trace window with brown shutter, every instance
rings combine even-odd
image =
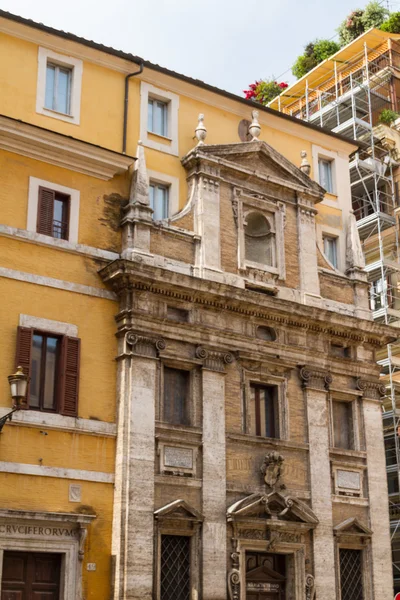
[[[189,371],[182,370],[164,367],[164,400],[163,405],[164,421],[176,425],[189,425],[189,408],[188,404],[189,386]]]
[[[80,340],[76,338],[61,336],[48,332],[39,331],[29,328],[19,327],[17,339],[16,364],[22,366],[25,372],[30,378],[27,396],[29,408],[46,412],[58,412],[67,416],[77,416],[78,402],[80,350]]]
[[[279,438],[279,420],[278,397],[278,387],[275,385],[250,385],[250,433],[257,436],[275,438]]]
[[[49,236],[60,239],[68,239],[69,212],[70,200],[69,196],[44,187],[39,187],[38,209],[37,222],[37,232]]]
[[[353,406],[352,402],[338,401],[332,401],[333,437],[334,447],[346,449],[354,449],[353,411]]]

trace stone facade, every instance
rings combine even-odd
[[[159,600],[165,574],[163,539],[170,536],[189,538],[190,600],[215,600],[259,598],[339,600],[351,582],[341,561],[358,559],[359,583],[365,600],[391,599],[390,544],[387,507],[381,501],[386,493],[382,428],[379,416],[381,392],[374,351],[395,337],[391,328],[370,321],[365,276],[357,265],[358,239],[353,230],[347,233],[348,275],[319,266],[315,220],[324,191],[304,173],[265,143],[257,141],[215,146],[199,145],[182,159],[188,177],[189,199],[184,209],[173,218],[159,223],[152,222],[148,201],[137,182],[146,180],[144,156],[140,148],[130,199],[122,223],[122,258],[101,269],[100,274],[121,300],[117,321],[119,401],[113,544],[115,559],[114,599]],[[166,372],[169,368],[187,372],[186,422],[174,423],[166,416]],[[254,407],[254,390],[273,390],[274,432],[256,431]],[[338,402],[351,422],[351,443],[347,449],[336,443],[335,416]],[[249,242],[253,215],[262,215],[268,223],[266,241],[269,260],[257,259],[259,230]]]

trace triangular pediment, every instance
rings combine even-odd
[[[154,513],[155,519],[172,519],[187,520],[201,522],[203,521],[203,515],[181,498],[158,509]]]
[[[349,518],[334,527],[334,531],[336,535],[355,535],[370,536],[372,535],[372,531],[364,525],[356,518]]]
[[[236,502],[228,508],[227,515],[228,520],[233,521],[238,521],[250,519],[269,519],[272,517],[277,518],[282,521],[287,521],[303,523],[313,525],[318,523],[318,520],[311,508],[297,499],[284,496],[278,492],[274,492],[265,495],[256,493]]]
[[[264,582],[269,580],[278,581],[284,581],[285,577],[280,574],[267,566],[268,565],[263,565],[251,570],[246,573],[246,581],[251,581],[255,582],[260,581]]]
[[[229,168],[229,164],[234,168],[235,166],[243,169],[247,174],[256,178],[267,179],[280,185],[290,187],[314,196],[316,202],[322,201],[325,193],[324,189],[285,157],[264,141],[253,141],[234,144],[216,145],[205,145],[194,149],[183,159],[183,163],[190,162],[191,155],[197,158],[205,157],[222,159],[224,168]]]

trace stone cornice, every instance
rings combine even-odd
[[[110,180],[117,174],[126,172],[133,163],[135,158],[115,152],[105,148],[98,146],[8,117],[0,114],[0,149],[6,150],[15,153],[40,161],[59,166],[104,180]]]
[[[179,273],[169,272],[160,268],[151,268],[124,260],[117,260],[98,271],[103,281],[113,286],[114,291],[118,293],[127,288],[134,290],[147,291],[154,294],[212,308],[228,311],[248,317],[259,317],[274,326],[287,326],[350,340],[379,347],[391,343],[397,339],[395,332],[391,327],[322,309],[301,304],[243,289],[235,288],[226,284],[214,283],[210,290],[210,282]]]

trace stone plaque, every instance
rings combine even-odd
[[[355,471],[341,470],[337,469],[337,487],[349,489],[360,490],[361,482],[360,473]]]
[[[184,468],[189,469],[193,469],[193,450],[189,448],[182,448],[178,447],[164,446],[164,463],[165,467]]]
[[[260,582],[247,582],[246,586],[248,591],[263,592],[267,592],[278,593],[280,589],[280,584],[278,583]]]

